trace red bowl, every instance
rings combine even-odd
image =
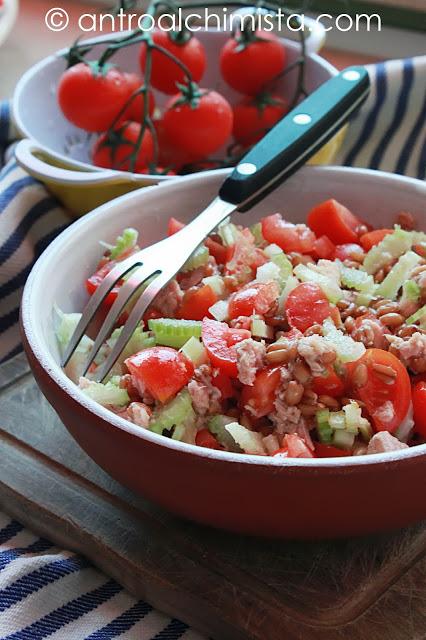
[[[68,379],[59,366],[59,356],[53,329],[52,310],[55,302],[65,311],[80,310],[86,299],[81,283],[97,262],[96,239],[111,240],[126,226],[140,227],[144,242],[152,242],[164,235],[169,214],[188,221],[214,194],[223,178],[223,172],[211,172],[169,183],[165,186],[146,188],[113,201],[76,222],[52,243],[35,265],[24,291],[21,320],[25,349],[38,384],[70,432],[89,455],[112,476],[126,486],[175,513],[195,521],[241,533],[288,538],[328,538],[362,534],[404,526],[426,518],[426,502],[418,498],[418,489],[423,486],[426,472],[426,445],[389,453],[350,458],[322,459],[276,459],[209,450],[174,441],[137,427],[90,400]],[[336,168],[305,168],[241,220],[250,224],[268,212],[285,209],[288,218],[300,222],[313,204],[333,196],[374,224],[388,227],[400,210],[409,210],[420,219],[426,198],[426,185],[418,181],[377,172]]]

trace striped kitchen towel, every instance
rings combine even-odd
[[[84,558],[59,549],[32,534],[6,516],[0,513],[0,638],[14,640],[70,639],[105,640],[119,637],[128,640],[201,640],[201,636],[176,619],[172,620],[153,610],[149,604],[134,599],[117,584],[92,567]],[[340,164],[393,171],[421,179],[426,178],[426,56],[413,59],[383,63],[369,67],[372,83],[371,96],[351,123],[339,160]],[[9,144],[13,140],[8,105],[2,104],[0,111],[0,159],[4,158],[4,166],[0,173],[0,363],[21,350],[17,321],[22,288],[33,263],[47,245],[69,222],[67,214],[42,186],[16,166]]]

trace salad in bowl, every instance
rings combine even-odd
[[[390,228],[374,228],[340,201],[329,199],[312,206],[304,223],[293,224],[281,213],[271,212],[249,227],[228,220],[204,241],[180,272],[155,299],[104,384],[91,379],[112,348],[129,313],[126,309],[86,375],[81,375],[93,340],[85,335],[65,371],[85,395],[139,428],[181,442],[213,450],[272,457],[277,462],[289,458],[334,458],[393,452],[423,443],[426,439],[426,233],[418,230],[413,216],[403,210]],[[138,251],[139,233],[133,228],[126,228],[113,245],[102,244],[103,250],[96,271],[82,284],[90,296],[117,262]],[[57,311],[57,340],[64,350],[81,314]],[[178,233],[184,224],[172,216],[167,227],[169,234]],[[109,308],[116,297],[120,284],[111,291],[104,305]]]

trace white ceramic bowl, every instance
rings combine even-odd
[[[426,469],[426,444],[392,453],[347,458],[321,459],[290,459],[278,462],[274,459],[209,450],[171,440],[139,428],[120,418],[90,400],[61,371],[52,322],[52,309],[55,302],[65,311],[80,311],[88,298],[82,283],[93,270],[100,256],[97,240],[112,241],[124,227],[130,225],[140,229],[142,244],[151,243],[165,236],[169,215],[188,221],[212,199],[225,175],[222,170],[187,177],[156,187],[138,190],[107,204],[76,222],[56,239],[38,260],[26,284],[22,305],[22,324],[27,355],[40,386],[70,431],[92,458],[122,483],[180,515],[219,527],[253,534],[293,537],[332,537],[370,532],[408,524],[426,517],[426,503],[418,498],[417,489],[424,484]],[[281,211],[293,222],[302,222],[313,205],[333,196],[375,226],[390,226],[401,209],[411,211],[425,228],[426,184],[409,178],[359,169],[307,167],[301,170],[251,211],[234,217],[248,226],[267,213]]]
[[[3,0],[3,5],[0,9],[0,45],[5,41],[12,29],[16,20],[18,13],[18,0]]]

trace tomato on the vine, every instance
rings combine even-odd
[[[126,102],[133,91],[129,82],[128,75],[111,66],[100,68],[97,63],[85,63],[81,62],[67,69],[61,77],[58,87],[58,101],[64,116],[76,126],[90,132],[102,132],[108,129],[123,108]]]
[[[152,34],[153,44],[166,50],[181,62],[189,71],[194,82],[200,82],[206,66],[206,56],[203,44],[194,35],[188,38],[180,33],[174,36],[164,30],[156,29]],[[151,52],[151,83],[153,87],[164,93],[172,95],[178,90],[177,83],[183,83],[186,79],[183,69],[173,60],[160,50],[153,48]],[[147,45],[143,42],[140,52],[140,63],[141,69],[145,74],[147,57]]]
[[[288,111],[288,102],[280,96],[269,94],[263,94],[258,97],[247,96],[235,105],[233,111],[234,115],[233,134],[236,141],[245,146],[254,144],[262,138],[268,130],[272,128]]]
[[[136,122],[128,122],[123,124],[116,126],[113,131],[107,132],[101,135],[95,144],[92,154],[93,163],[97,166],[105,168],[112,168],[122,170],[130,170],[130,156],[135,149],[141,130],[142,125]],[[140,147],[137,153],[137,157],[135,167],[135,172],[140,172],[153,160],[154,148],[152,134],[147,128],[143,135]]]
[[[231,135],[233,119],[232,109],[227,100],[219,93],[198,88],[194,85],[190,85],[168,101],[163,118],[163,126],[164,132],[170,144],[184,152],[198,159],[204,158],[216,151],[225,144]]]
[[[271,81],[284,70],[286,62],[286,51],[280,39],[272,33],[260,30],[253,33],[242,33],[235,37],[230,38],[223,47],[220,54],[220,67],[223,78],[232,88],[244,94],[251,95],[256,95]]]
[[[139,122],[143,121],[144,114],[145,94],[139,92],[131,101],[120,119],[121,121],[125,121],[129,120]],[[143,83],[142,79],[138,77],[138,75],[134,73],[126,73],[125,75],[127,79],[129,87],[129,97],[139,89],[140,89]],[[152,91],[147,91],[148,99],[148,114],[152,117],[155,107],[155,99]]]

